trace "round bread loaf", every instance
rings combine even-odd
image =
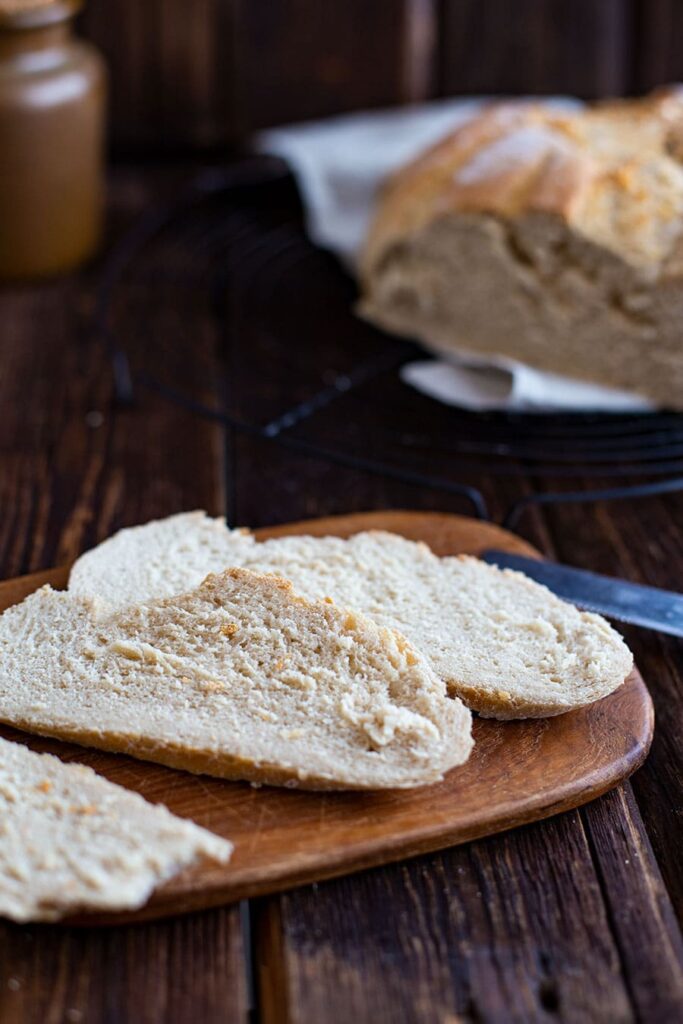
[[[683,408],[683,348],[680,342],[683,283],[683,91],[670,89],[643,100],[594,105],[570,114],[534,103],[494,104],[436,145],[387,183],[362,256],[362,315],[391,331],[417,338],[441,352],[461,351],[511,357],[541,369],[641,393],[664,405]]]

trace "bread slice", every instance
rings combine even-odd
[[[326,602],[311,603],[295,595],[287,581],[232,568],[188,593],[108,615],[92,603],[45,587],[0,616],[0,720],[19,728],[219,777],[314,788],[373,789],[411,787],[439,780],[445,771],[467,760],[471,747],[471,714],[460,702],[447,696],[444,684],[400,635]]]
[[[437,558],[427,546],[386,532],[370,531],[346,539],[296,536],[243,545],[238,554],[251,570],[279,574],[291,580],[296,590],[309,598],[330,597],[343,606],[356,608],[383,626],[398,629],[428,660],[453,693],[482,715],[505,719],[555,715],[590,703],[610,693],[622,683],[632,667],[632,656],[618,634],[599,616],[578,611],[520,573],[503,571],[470,557]],[[121,534],[75,563],[77,593],[113,592],[108,578],[118,578],[118,567],[128,550],[127,538]],[[135,587],[112,593],[119,606],[153,596],[160,575],[147,573],[143,564],[139,565]],[[189,584],[206,565],[203,557],[196,563],[180,559],[176,546],[168,545],[159,563],[171,565],[174,581],[183,573]],[[230,535],[218,556],[224,559]]]
[[[257,544],[250,552],[248,565],[257,571],[280,572],[291,580],[296,590],[309,597],[331,595],[337,602],[360,609],[377,623],[397,629],[428,657],[436,672],[463,701],[482,715],[504,719],[555,715],[590,703],[612,692],[624,681],[632,666],[632,656],[618,634],[600,616],[581,612],[518,572],[498,569],[470,556],[439,558],[425,545],[388,533],[372,530],[344,540],[336,538],[289,537]]]
[[[140,796],[105,780],[83,765],[64,764],[54,756],[37,754],[21,745],[0,738],[0,915],[18,922],[54,920],[83,911],[118,911],[138,908],[146,902],[154,888],[187,866],[206,860],[223,864],[230,859],[232,844],[189,822],[176,817],[161,805],[151,805]]]
[[[256,542],[247,530],[228,530],[224,518],[210,518],[203,510],[175,515],[138,526],[122,530],[79,558],[71,570],[69,588],[73,593],[101,599],[115,608],[142,600],[176,595],[199,585],[210,572],[220,571],[229,566],[242,564],[248,550]],[[122,602],[121,595],[128,595]]]

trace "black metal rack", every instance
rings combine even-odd
[[[401,389],[398,371],[408,360],[429,358],[416,345],[384,335],[353,316],[354,284],[333,258],[314,247],[306,237],[295,185],[284,164],[269,158],[251,158],[224,171],[209,171],[197,177],[177,198],[142,217],[118,243],[104,267],[94,318],[94,331],[109,346],[119,402],[134,402],[140,390],[151,389],[189,411],[309,457],[464,497],[477,517],[489,517],[483,493],[464,481],[471,474],[541,476],[579,482],[583,486],[522,495],[508,510],[503,523],[512,528],[529,506],[640,497],[683,490],[683,415],[672,413],[605,414],[537,414],[477,413],[448,408],[416,394],[411,422],[404,423],[404,405],[385,400],[380,417],[372,402],[372,383],[390,376]],[[274,393],[271,414],[259,422],[233,412],[228,385],[217,400],[214,361],[203,367],[191,339],[196,316],[211,321],[218,346],[242,346],[255,355],[254,372],[268,371],[276,381],[280,367],[296,368],[296,395]],[[188,318],[173,325],[173,344],[156,320],[159,308],[154,300],[155,288],[171,284],[182,300]],[[448,473],[435,475],[424,466],[426,453],[446,461]],[[193,361],[193,380],[205,379],[205,387],[186,388],[188,359]],[[364,442],[371,425],[374,449],[369,455]],[[594,478],[601,486],[584,486]]]

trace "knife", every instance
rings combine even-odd
[[[683,637],[683,594],[638,584],[569,567],[545,560],[541,560],[492,549],[484,552],[480,557],[491,564],[520,571],[548,588],[560,597],[587,610],[594,611],[615,619],[674,636]]]

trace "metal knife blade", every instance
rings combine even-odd
[[[569,567],[545,560],[540,560],[496,550],[488,550],[480,556],[488,563],[520,571],[548,588],[560,597],[583,608],[628,623],[683,638],[683,594],[638,584]]]

